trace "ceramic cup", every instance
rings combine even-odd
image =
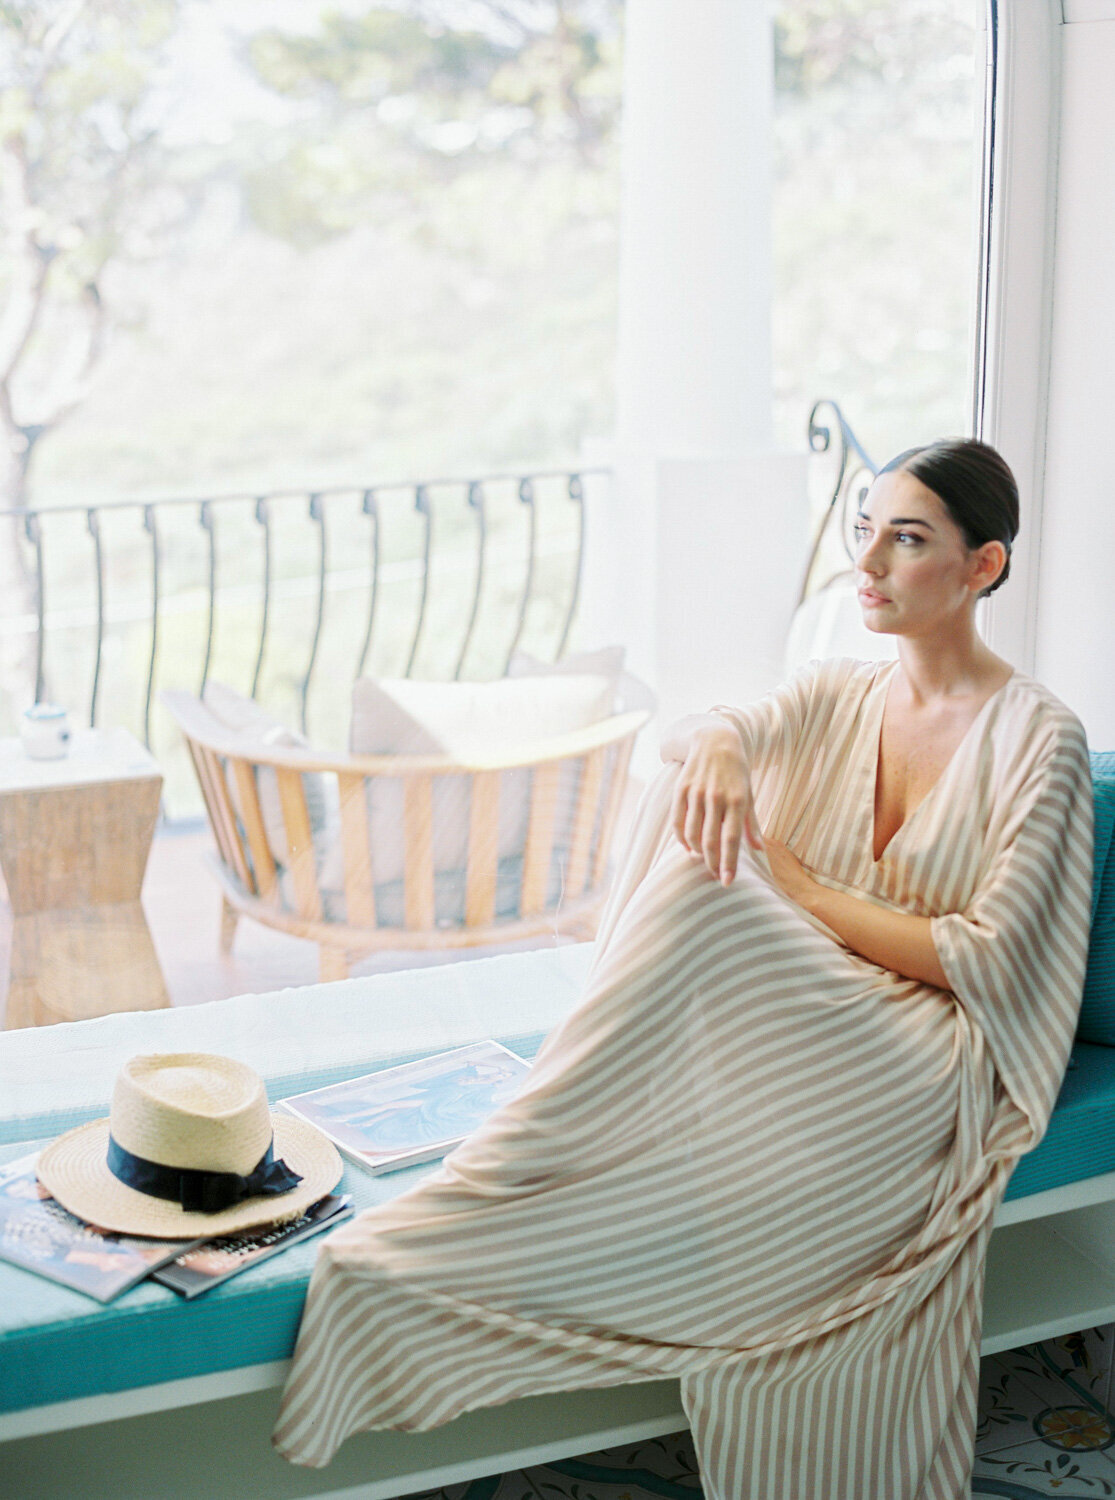
[[[70,731],[67,710],[58,704],[37,703],[22,713],[20,735],[25,753],[31,758],[41,760],[60,758],[66,755],[69,747]]]

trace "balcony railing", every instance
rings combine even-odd
[[[233,494],[0,511],[0,734],[14,733],[20,708],[47,696],[67,704],[77,722],[124,724],[154,749],[165,766],[174,811],[195,800],[190,776],[173,770],[181,749],[158,704],[158,690],[171,686],[199,692],[215,677],[251,695],[325,747],[344,746],[352,682],[357,675],[486,678],[501,676],[518,648],[553,661],[564,652],[576,614],[585,556],[587,503],[593,485],[611,482],[606,468],[584,468],[411,481],[382,485]],[[815,461],[811,483],[817,524],[800,585],[803,599],[851,564],[851,515],[876,469],[835,402],[824,400],[810,411],[807,436]]]
[[[584,469],[412,481],[388,485],[150,500],[0,511],[0,544],[9,554],[0,607],[0,639],[8,698],[2,732],[12,733],[16,711],[32,699],[57,698],[88,724],[125,723],[151,745],[159,688],[173,686],[199,691],[217,675],[318,735],[333,737],[347,711],[348,689],[356,675],[498,677],[519,647],[552,659],[563,653],[576,611],[584,558],[586,481],[605,470]]]

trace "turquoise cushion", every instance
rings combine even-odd
[[[312,1239],[235,1278],[192,1303],[153,1283],[143,1283],[106,1309],[84,1297],[13,1266],[0,1264],[0,1293],[7,1311],[0,1337],[0,1412],[143,1385],[152,1379],[171,1380],[290,1357],[306,1290],[319,1242]],[[1115,1169],[1115,1049],[1078,1043],[1045,1139],[1035,1151],[1022,1158],[1007,1187],[1007,1200]],[[374,1178],[347,1163],[341,1190],[353,1193],[358,1211],[393,1198],[436,1169],[437,1162]],[[518,1035],[505,1040],[522,1054],[533,1057],[542,1037]],[[0,1161],[24,1153],[28,1144],[0,1146]]]
[[[1115,1048],[1077,1042],[1046,1134],[1037,1148],[1021,1158],[1010,1180],[1005,1197],[1013,1199],[1115,1170]]]
[[[1115,830],[1115,752],[1093,752],[1092,761],[1095,819],[1095,852],[1091,934],[1082,1005],[1077,1033],[1081,1041],[1115,1047],[1115,851],[1112,847]]]
[[[593,945],[581,944],[417,970],[161,1012],[127,1013],[69,1025],[0,1034],[0,1163],[25,1153],[31,1145],[104,1112],[117,1070],[137,1050],[211,1049],[246,1058],[263,1073],[272,1099],[491,1034],[531,1057],[547,1031],[577,1002],[587,976]],[[107,1308],[14,1266],[0,1263],[0,1412],[145,1384],[288,1358],[319,1242],[310,1239],[188,1304],[157,1284],[143,1283]],[[1115,1170],[1115,1047],[1078,1041],[1044,1140],[1018,1164],[1005,1193],[1010,1200]],[[353,1192],[358,1210],[392,1198],[437,1168],[434,1163],[374,1178],[347,1164],[342,1190]]]

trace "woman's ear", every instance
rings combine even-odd
[[[970,585],[978,594],[991,587],[1002,572],[1006,565],[1008,554],[1005,546],[1001,541],[993,540],[983,544],[971,553],[972,571]]]

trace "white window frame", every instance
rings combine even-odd
[[[988,601],[984,623],[989,644],[1022,671],[1031,674],[1035,666],[1050,353],[1060,99],[1062,27],[1068,11],[1115,10],[1115,0],[988,0],[985,58],[985,125],[980,276],[973,399],[973,432],[1002,451],[1017,477],[1022,501],[1022,529],[1012,554],[1010,586]]]

